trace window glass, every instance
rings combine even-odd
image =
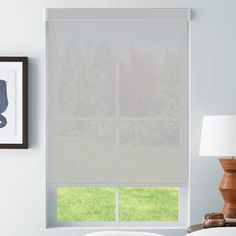
[[[115,221],[115,203],[116,193],[115,188],[93,188],[71,187],[60,187],[57,192],[58,196],[57,215],[57,220],[60,222],[79,222],[110,221]]]
[[[169,187],[124,187],[120,188],[119,195],[119,220],[122,221],[178,221],[178,188]]]
[[[116,220],[120,222],[129,221],[172,221],[178,221],[178,198],[179,192],[178,188],[172,187],[136,187],[104,188],[95,187],[97,188],[74,187],[59,187],[57,193],[58,193],[57,220],[60,222],[113,222]],[[119,213],[117,220],[116,217],[116,197],[119,196],[117,208]],[[119,191],[119,195],[116,195],[116,191]]]

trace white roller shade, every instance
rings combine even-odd
[[[187,182],[188,150],[188,23],[189,13],[188,9],[49,9],[48,14],[47,30],[48,92],[48,184],[79,184],[138,185],[183,185]]]

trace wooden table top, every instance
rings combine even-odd
[[[203,229],[205,228],[201,225],[203,224],[194,224],[196,225],[192,225],[187,228],[187,232],[189,233]],[[236,222],[231,222],[233,223],[227,223],[225,227],[236,227]]]

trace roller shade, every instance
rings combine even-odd
[[[47,118],[48,136],[47,140],[48,184],[90,184],[122,186],[135,185],[169,185],[178,186],[186,184],[188,173],[188,49],[188,27],[189,13],[188,9],[47,9],[47,66],[48,72],[47,83]]]

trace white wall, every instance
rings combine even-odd
[[[219,211],[223,203],[217,189],[222,172],[217,160],[213,158],[198,158],[198,152],[201,121],[202,114],[236,114],[236,65],[236,16],[235,12],[236,0],[121,0],[18,0],[0,0],[0,55],[22,55],[30,57],[29,72],[29,90],[30,150],[0,150],[0,235],[7,236],[40,236],[48,235],[52,236],[81,235],[82,231],[78,229],[45,229],[45,134],[45,86],[46,82],[45,71],[45,28],[44,13],[46,7],[190,7],[193,11],[191,35],[192,83],[191,110],[192,114],[191,135],[191,147],[190,218],[190,223],[200,223],[204,212]],[[167,231],[161,231],[173,236],[184,235],[184,230]]]

